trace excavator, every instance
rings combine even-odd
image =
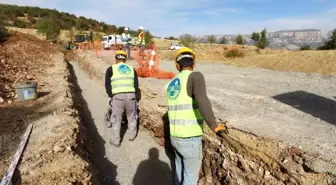
[[[75,34],[75,36],[71,39],[72,40],[68,42],[66,48],[68,49],[66,50],[78,49],[80,48],[89,46],[91,41],[93,41],[93,39],[92,32],[89,33],[91,34],[81,34],[83,33]]]

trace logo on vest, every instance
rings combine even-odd
[[[181,82],[179,78],[177,78],[172,81],[171,82],[168,86],[167,91],[168,96],[170,100],[174,100],[179,96],[181,89]]]
[[[131,71],[131,69],[126,65],[120,65],[118,69],[119,73],[123,75],[128,75]]]

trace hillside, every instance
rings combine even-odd
[[[295,50],[301,48],[299,47],[305,45],[309,45],[313,48],[316,48],[324,44],[325,38],[323,38],[321,31],[316,29],[306,29],[304,30],[284,30],[273,32],[268,33],[269,47],[272,49],[277,49],[286,48],[291,50]],[[225,37],[231,45],[235,43],[235,39],[237,35],[231,35],[216,35],[217,40],[222,39],[220,38]],[[243,35],[243,37],[245,41],[248,45],[253,45],[254,41],[251,39],[251,35]],[[207,40],[207,36],[202,36],[197,39],[201,42],[206,42]]]
[[[79,17],[73,14],[62,12],[56,11],[58,10],[46,9],[37,7],[21,6],[12,5],[0,4],[0,19],[4,20],[5,26],[8,26],[22,28],[36,28],[37,24],[42,20],[50,20],[56,23],[59,27],[59,29],[63,29],[68,30],[74,28],[79,31],[86,31],[103,32],[109,34],[119,33],[123,32],[124,26],[117,27],[116,25],[111,25],[104,22],[100,22],[94,19],[91,19],[80,16]],[[134,30],[129,30],[130,34],[135,35],[138,33]]]

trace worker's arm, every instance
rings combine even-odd
[[[197,104],[205,122],[208,124],[212,131],[216,129],[218,125],[215,118],[210,101],[207,96],[205,81],[203,74],[199,72],[194,72],[189,76],[187,84],[187,89],[188,95],[196,100]]]
[[[109,67],[108,69],[107,67],[105,79],[105,84],[106,92],[111,99],[112,97],[112,91],[111,82],[111,78],[113,74],[113,72],[112,67]]]
[[[136,92],[134,93],[136,93],[136,97],[137,101],[140,101],[141,97],[141,93],[139,87],[139,83],[138,76],[136,70],[134,70],[134,87]]]

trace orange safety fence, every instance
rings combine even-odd
[[[156,46],[153,43],[152,50],[145,53],[147,59],[143,60],[142,53],[140,48],[138,48],[136,56],[137,63],[141,66],[138,67],[134,69],[136,70],[138,76],[141,77],[146,78],[151,77],[159,79],[171,79],[175,77],[175,75],[173,72],[165,71],[159,69],[159,60]]]

